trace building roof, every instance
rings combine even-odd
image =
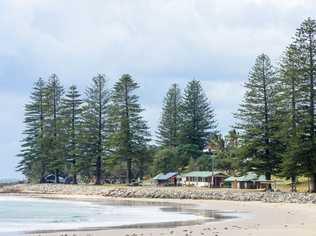
[[[263,182],[267,181],[265,176],[263,175],[258,176],[256,173],[252,172],[248,172],[246,175],[238,177],[235,177],[231,176],[225,179],[224,181],[227,182],[231,182],[235,181],[242,182]]]
[[[245,182],[254,181],[258,179],[258,177],[256,173],[252,172],[249,172],[245,175],[237,178],[237,181],[241,182]]]
[[[210,171],[193,171],[188,173],[187,173],[182,176],[187,177],[199,177],[206,178],[212,176],[212,172]],[[226,176],[225,174],[219,171],[214,171],[214,176],[219,175]]]
[[[257,181],[262,182],[263,182],[267,181],[266,177],[264,176],[266,175],[260,175],[257,180]]]
[[[154,177],[153,179],[156,180],[167,180],[173,177],[178,175],[178,173],[176,172],[169,172],[165,174],[161,173]]]
[[[232,182],[237,181],[238,177],[231,176],[227,178],[223,181],[226,182]]]
[[[153,178],[154,180],[158,180],[158,179],[165,174],[162,173],[160,173]]]

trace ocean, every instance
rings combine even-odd
[[[105,201],[105,203],[68,200],[56,200],[35,198],[8,196],[0,196],[0,235],[20,235],[26,232],[53,230],[82,229],[104,227],[110,227],[142,224],[155,223],[192,221],[205,219],[205,217],[187,212],[168,210],[164,210],[164,206],[154,205],[138,204],[134,205],[126,204],[115,204]]]

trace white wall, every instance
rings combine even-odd
[[[185,177],[183,177],[182,180],[183,185],[189,186],[204,187],[210,187],[210,183],[209,182],[205,182],[191,181],[187,181]]]

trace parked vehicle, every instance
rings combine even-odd
[[[45,183],[54,183],[58,182],[56,180],[56,175],[54,174],[51,174],[47,175],[44,179]],[[59,176],[59,183],[65,183],[65,178],[61,176]]]
[[[65,178],[64,183],[65,184],[73,184],[74,182],[74,178],[71,176],[69,176]]]

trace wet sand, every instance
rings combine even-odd
[[[172,200],[150,199],[130,199],[136,202],[156,202],[186,204],[195,204],[199,208],[207,210],[235,212],[243,213],[241,218],[225,220],[216,222],[207,222],[202,224],[181,226],[160,226],[145,228],[98,229],[91,230],[42,233],[30,234],[33,236],[62,236],[124,236],[165,236],[169,235],[184,236],[199,236],[203,235],[226,236],[256,235],[257,236],[279,236],[283,234],[287,236],[316,236],[316,205],[308,204],[273,203],[253,202],[220,201],[216,200]],[[92,197],[82,196],[48,195],[43,197],[64,198],[91,199]],[[93,197],[93,199],[101,202],[105,199],[101,197]]]

